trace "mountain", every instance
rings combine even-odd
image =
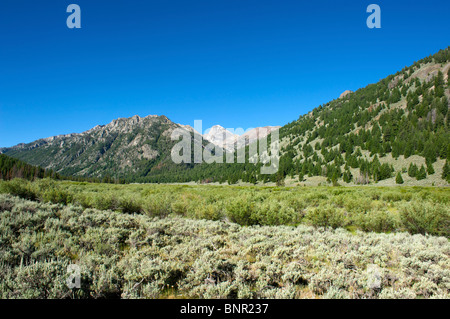
[[[228,151],[232,151],[238,148],[243,147],[252,143],[267,136],[273,131],[280,128],[280,126],[269,126],[253,128],[248,130],[241,135],[235,134],[226,129],[219,125],[215,125],[205,134],[203,136],[204,139],[210,142],[223,148]]]
[[[157,172],[173,165],[170,155],[172,147],[176,142],[171,140],[171,134],[176,128],[188,130],[188,128],[172,122],[165,116],[150,115],[145,117],[136,116],[129,118],[119,118],[106,125],[99,125],[83,133],[62,135],[42,139],[26,144],[20,144],[14,147],[1,149],[3,154],[20,159],[31,164],[54,170],[63,175],[71,176],[103,177],[108,176],[118,178],[133,176],[146,176],[151,172]]]
[[[289,177],[301,182],[317,177],[315,180],[362,184],[376,182],[382,185],[395,184],[396,176],[400,174],[406,185],[448,185],[448,162],[450,155],[450,134],[448,125],[450,90],[449,80],[450,70],[450,52],[449,48],[427,57],[376,83],[367,86],[354,92],[346,91],[339,98],[316,108],[280,129],[280,134],[282,146],[279,173],[282,178]]]
[[[194,138],[195,134],[201,134],[188,125],[183,125],[172,122],[165,116],[150,115],[145,117],[135,116],[129,118],[119,118],[106,125],[98,125],[88,131],[44,138],[27,144],[22,143],[13,147],[0,149],[0,153],[19,159],[32,165],[40,166],[64,176],[98,178],[108,181],[112,179],[130,182],[160,182],[202,180],[214,175],[211,166],[195,164],[192,157],[192,163],[184,164],[174,164],[171,157],[171,150],[178,141],[172,141],[171,134],[176,128],[191,133],[191,143],[198,143]],[[210,142],[220,146],[233,147],[232,143],[242,139],[241,137],[226,130],[217,124],[203,136],[202,149]],[[243,134],[251,138],[247,141],[254,142],[258,128]]]
[[[227,150],[231,150],[234,148],[234,144],[239,137],[239,135],[233,133],[219,125],[214,125],[211,129],[207,130],[203,137],[206,140]]]
[[[261,164],[218,164],[174,164],[170,158],[171,150],[176,142],[171,140],[170,136],[174,129],[179,128],[193,134],[199,134],[190,127],[174,123],[164,116],[133,117],[126,119],[118,119],[105,126],[97,126],[86,132],[41,139],[34,142],[0,150],[7,155],[41,167],[54,170],[63,175],[124,178],[132,182],[179,182],[194,181],[235,183],[239,181],[254,183],[258,181],[297,184],[329,183],[358,184],[377,183],[381,185],[388,185],[402,182],[406,185],[450,185],[450,170],[448,162],[450,155],[450,133],[448,124],[450,91],[450,50],[447,48],[427,57],[400,71],[354,92],[347,90],[336,99],[318,107],[280,128],[280,160],[278,174],[264,175],[260,173]],[[235,142],[240,145],[247,137],[250,143],[256,140],[261,127],[240,136],[215,125],[205,136],[204,146],[210,141],[227,149]],[[271,130],[278,127],[267,127]]]
[[[349,90],[345,90],[340,96],[339,98],[343,98],[349,94],[353,93],[353,91]]]

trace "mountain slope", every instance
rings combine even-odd
[[[448,48],[419,61],[397,73],[355,92],[347,92],[339,98],[317,108],[282,128],[280,132],[282,139],[282,155],[279,173],[284,177],[289,175],[301,181],[308,177],[321,176],[329,180],[360,183],[377,182],[394,178],[399,173],[410,180],[420,181],[432,176],[435,183],[442,185],[448,184],[445,173],[446,162],[450,155],[450,135],[448,126],[450,53]]]
[[[24,144],[1,150],[5,154],[22,160],[31,164],[53,169],[64,175],[99,177],[110,176],[115,178],[133,176],[146,176],[152,171],[157,171],[173,164],[170,157],[172,147],[175,143],[170,137],[173,130],[177,128],[186,129],[172,122],[165,116],[151,115],[143,118],[136,116],[129,118],[121,118],[103,126],[97,126],[92,129],[82,133],[57,136],[38,140],[28,144]]]
[[[12,158],[3,154],[0,154],[0,180],[10,180],[16,178],[23,178],[29,180],[33,180],[37,178],[51,177],[56,178],[61,178],[58,174],[51,170],[46,170],[40,167],[33,166],[14,158]]]
[[[203,138],[210,142],[223,148],[227,150],[232,150],[235,142],[239,137],[238,135],[231,132],[223,127],[219,125],[215,125],[203,135]]]

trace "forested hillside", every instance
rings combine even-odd
[[[245,182],[268,181],[282,183],[286,177],[300,183],[314,176],[322,177],[331,183],[365,184],[391,179],[393,183],[402,184],[408,179],[409,184],[430,178],[430,184],[448,185],[450,181],[450,168],[448,162],[450,155],[450,134],[448,124],[448,115],[450,92],[450,52],[448,47],[378,82],[320,106],[280,129],[281,147],[280,168],[278,174],[270,176],[258,174],[260,165],[217,165],[215,181],[227,180],[232,183],[241,180]]]
[[[297,175],[301,181],[304,176],[324,176],[333,181],[341,179],[345,182],[353,181],[363,184],[373,181],[380,181],[400,174],[398,181],[401,182],[401,174],[421,180],[436,172],[435,165],[443,167],[440,171],[442,179],[449,180],[448,160],[450,156],[450,135],[448,126],[450,54],[447,48],[410,66],[376,83],[321,106],[282,128],[280,134],[284,139],[280,171],[281,176]],[[406,167],[395,167],[398,162],[406,160],[414,155],[423,158],[421,166],[413,162]]]
[[[58,178],[61,176],[52,170],[48,170],[28,164],[24,162],[7,156],[3,154],[0,154],[0,179],[6,180],[10,180],[16,178],[21,178],[29,180],[33,180],[37,178],[45,178],[47,177]]]

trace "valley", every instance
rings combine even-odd
[[[336,99],[315,108],[284,126],[265,126],[237,134],[218,125],[203,133],[188,125],[175,123],[163,114],[116,119],[106,125],[97,125],[88,131],[39,139],[33,142],[0,149],[0,298],[72,298],[76,299],[119,298],[191,298],[270,299],[337,298],[370,299],[449,298],[450,276],[450,133],[448,124],[450,91],[450,51],[447,47],[380,81],[355,91],[347,90]],[[170,138],[175,130],[182,130],[193,147],[203,151],[211,143],[227,157],[237,144],[245,156],[245,162],[173,162],[172,150],[178,141]],[[262,161],[251,162],[251,150],[265,138],[278,147],[275,174],[261,174]],[[78,266],[80,287],[67,286],[70,266]],[[191,160],[196,154],[186,154]]]

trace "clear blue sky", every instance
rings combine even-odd
[[[10,146],[48,136],[84,131],[98,124],[106,124],[115,118],[154,114],[165,115],[175,122],[193,125],[194,119],[202,119],[204,129],[216,124],[224,126],[245,128],[268,125],[284,125],[317,106],[335,98],[346,89],[356,90],[399,70],[415,61],[450,45],[450,0],[402,1],[357,0],[353,1],[249,0],[122,0],[118,1],[92,0],[1,0],[0,5],[0,146]],[[68,29],[66,7],[72,3],[80,5],[82,12],[82,29]],[[366,8],[371,2],[381,6],[381,29],[368,29]]]

